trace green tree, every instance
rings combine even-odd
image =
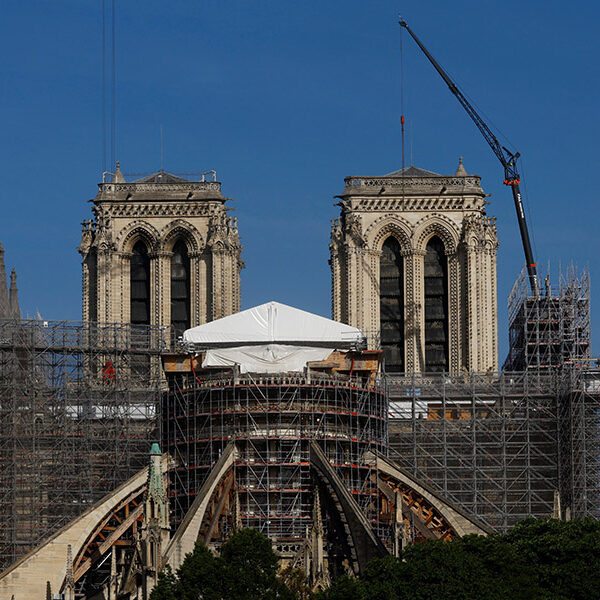
[[[451,542],[431,541],[407,547],[399,559],[389,557],[371,562],[358,578],[342,578],[320,596],[321,600],[582,600],[594,600],[600,596],[600,522],[589,519],[567,522],[529,519],[521,523],[505,535],[469,536]]]
[[[187,554],[177,573],[178,582],[176,589],[177,600],[197,600],[201,598],[205,600],[220,600],[222,596],[222,580],[220,574],[221,567],[218,560],[208,548],[201,542],[197,542],[192,553]],[[153,600],[168,600],[162,598]]]
[[[230,600],[260,600],[293,599],[294,596],[278,577],[278,557],[272,548],[270,540],[256,530],[250,529],[246,529],[238,531],[221,547],[220,562],[223,575],[224,591],[224,597]]]
[[[271,543],[266,537],[254,530],[247,529],[237,532],[222,546],[220,555],[216,556],[201,542],[196,543],[194,551],[186,555],[175,577],[169,567],[159,577],[159,581],[151,595],[152,600],[296,600],[296,594],[290,591],[278,574],[278,558],[272,548]],[[305,595],[302,600],[309,597]]]
[[[159,573],[158,582],[150,594],[150,600],[178,600],[177,580],[170,567],[168,564],[166,568],[163,572]]]
[[[307,580],[305,572],[302,569],[289,566],[279,572],[279,579],[290,591],[297,600],[311,600],[315,597],[311,589],[306,582]]]
[[[541,598],[552,600],[590,600],[600,597],[600,521],[588,518],[566,522],[552,519],[528,519],[520,523],[504,536],[525,562],[534,566],[533,574],[541,591]]]

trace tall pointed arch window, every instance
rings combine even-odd
[[[432,372],[448,371],[449,365],[448,338],[448,292],[447,259],[443,243],[439,237],[435,236],[427,243],[424,268],[425,324],[425,371]]]
[[[142,241],[138,241],[133,248],[130,265],[130,307],[131,323],[134,325],[150,325],[150,262],[146,245]]]
[[[388,237],[383,244],[380,262],[380,335],[386,371],[390,373],[405,371],[404,354],[404,275],[403,259],[399,242],[393,237]]]
[[[185,244],[181,239],[174,245],[171,260],[171,323],[178,336],[182,334],[185,330],[190,328],[190,266],[189,255]]]

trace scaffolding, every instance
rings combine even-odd
[[[561,370],[560,379],[562,387],[559,404],[559,422],[562,443],[560,456],[561,474],[561,494],[565,505],[570,507],[575,516],[590,516],[600,520],[600,375],[598,361],[591,361],[584,365],[569,365]]]
[[[237,448],[233,471],[233,487],[237,509],[230,514],[230,520],[220,525],[220,539],[228,536],[236,512],[240,525],[257,529],[273,539],[280,552],[295,554],[305,540],[307,527],[312,524],[314,489],[310,465],[310,441],[316,440],[359,505],[370,519],[376,520],[378,494],[374,464],[367,461],[364,454],[369,451],[385,452],[387,447],[387,398],[381,388],[361,379],[319,374],[295,373],[271,375],[227,374],[212,376],[179,373],[169,376],[169,393],[163,405],[163,445],[172,455],[176,463],[170,495],[175,525],[182,519],[226,445],[233,439]]]
[[[146,465],[150,443],[157,440],[157,422],[161,384],[160,353],[169,337],[164,329],[35,320],[0,321],[0,566],[5,567],[24,554]]]
[[[508,371],[517,371],[530,370],[541,371],[560,367],[569,362],[589,359],[591,330],[590,311],[590,283],[589,272],[585,269],[580,276],[572,265],[565,273],[559,272],[558,285],[552,287],[549,274],[545,279],[545,285],[538,296],[532,296],[529,290],[527,277],[524,269],[518,276],[509,295],[508,305],[509,327],[509,352],[503,368]]]
[[[458,377],[437,374],[396,376],[389,377],[390,409],[390,456],[403,467],[497,531],[506,531],[525,517],[549,517],[553,512],[555,491],[560,490],[564,506],[576,517],[600,517],[600,372],[588,367],[572,366],[568,372],[553,370],[538,372],[531,371],[494,374],[465,374]]]

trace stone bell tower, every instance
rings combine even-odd
[[[496,260],[498,245],[495,220],[485,214],[486,201],[479,176],[468,175],[461,160],[455,174],[447,176],[411,167],[382,176],[347,177],[340,198],[341,216],[333,222],[330,248],[332,277],[333,318],[360,328],[371,337],[372,346],[382,344],[387,372],[441,372],[458,373],[465,370],[482,372],[498,370]]]
[[[172,325],[178,333],[188,328],[240,311],[240,272],[243,267],[236,219],[228,217],[225,197],[221,194],[221,183],[215,180],[189,181],[163,171],[127,183],[118,163],[111,182],[99,184],[99,191],[92,201],[94,218],[83,222],[82,241],[78,249],[82,256],[83,280],[83,317],[84,321],[130,323],[134,325]]]

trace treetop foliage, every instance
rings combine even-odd
[[[320,600],[594,600],[600,597],[600,522],[589,518],[567,522],[549,519],[528,519],[515,526],[509,533],[491,535],[486,537],[471,535],[450,542],[434,541],[408,546],[398,559],[390,556],[371,562],[358,578],[345,576],[320,595]]]
[[[290,591],[278,576],[278,557],[272,548],[270,540],[255,530],[245,529],[234,534],[222,547],[219,555],[215,555],[201,542],[197,542],[193,552],[187,555],[175,576],[169,568],[160,574],[158,584],[151,593],[150,600],[294,600],[297,596]]]
[[[437,540],[413,545],[405,549],[399,558],[389,556],[371,562],[359,577],[345,576],[337,580],[328,590],[314,596],[305,583],[303,571],[289,567],[280,572],[278,560],[269,540],[257,531],[248,529],[237,532],[223,545],[219,554],[215,555],[201,543],[197,543],[193,553],[188,554],[176,575],[166,568],[151,595],[151,600],[330,600],[595,600],[600,597],[600,521],[584,519],[565,522],[549,519],[542,520],[528,519],[519,524],[506,534],[496,534],[485,537],[472,535],[450,542]]]

